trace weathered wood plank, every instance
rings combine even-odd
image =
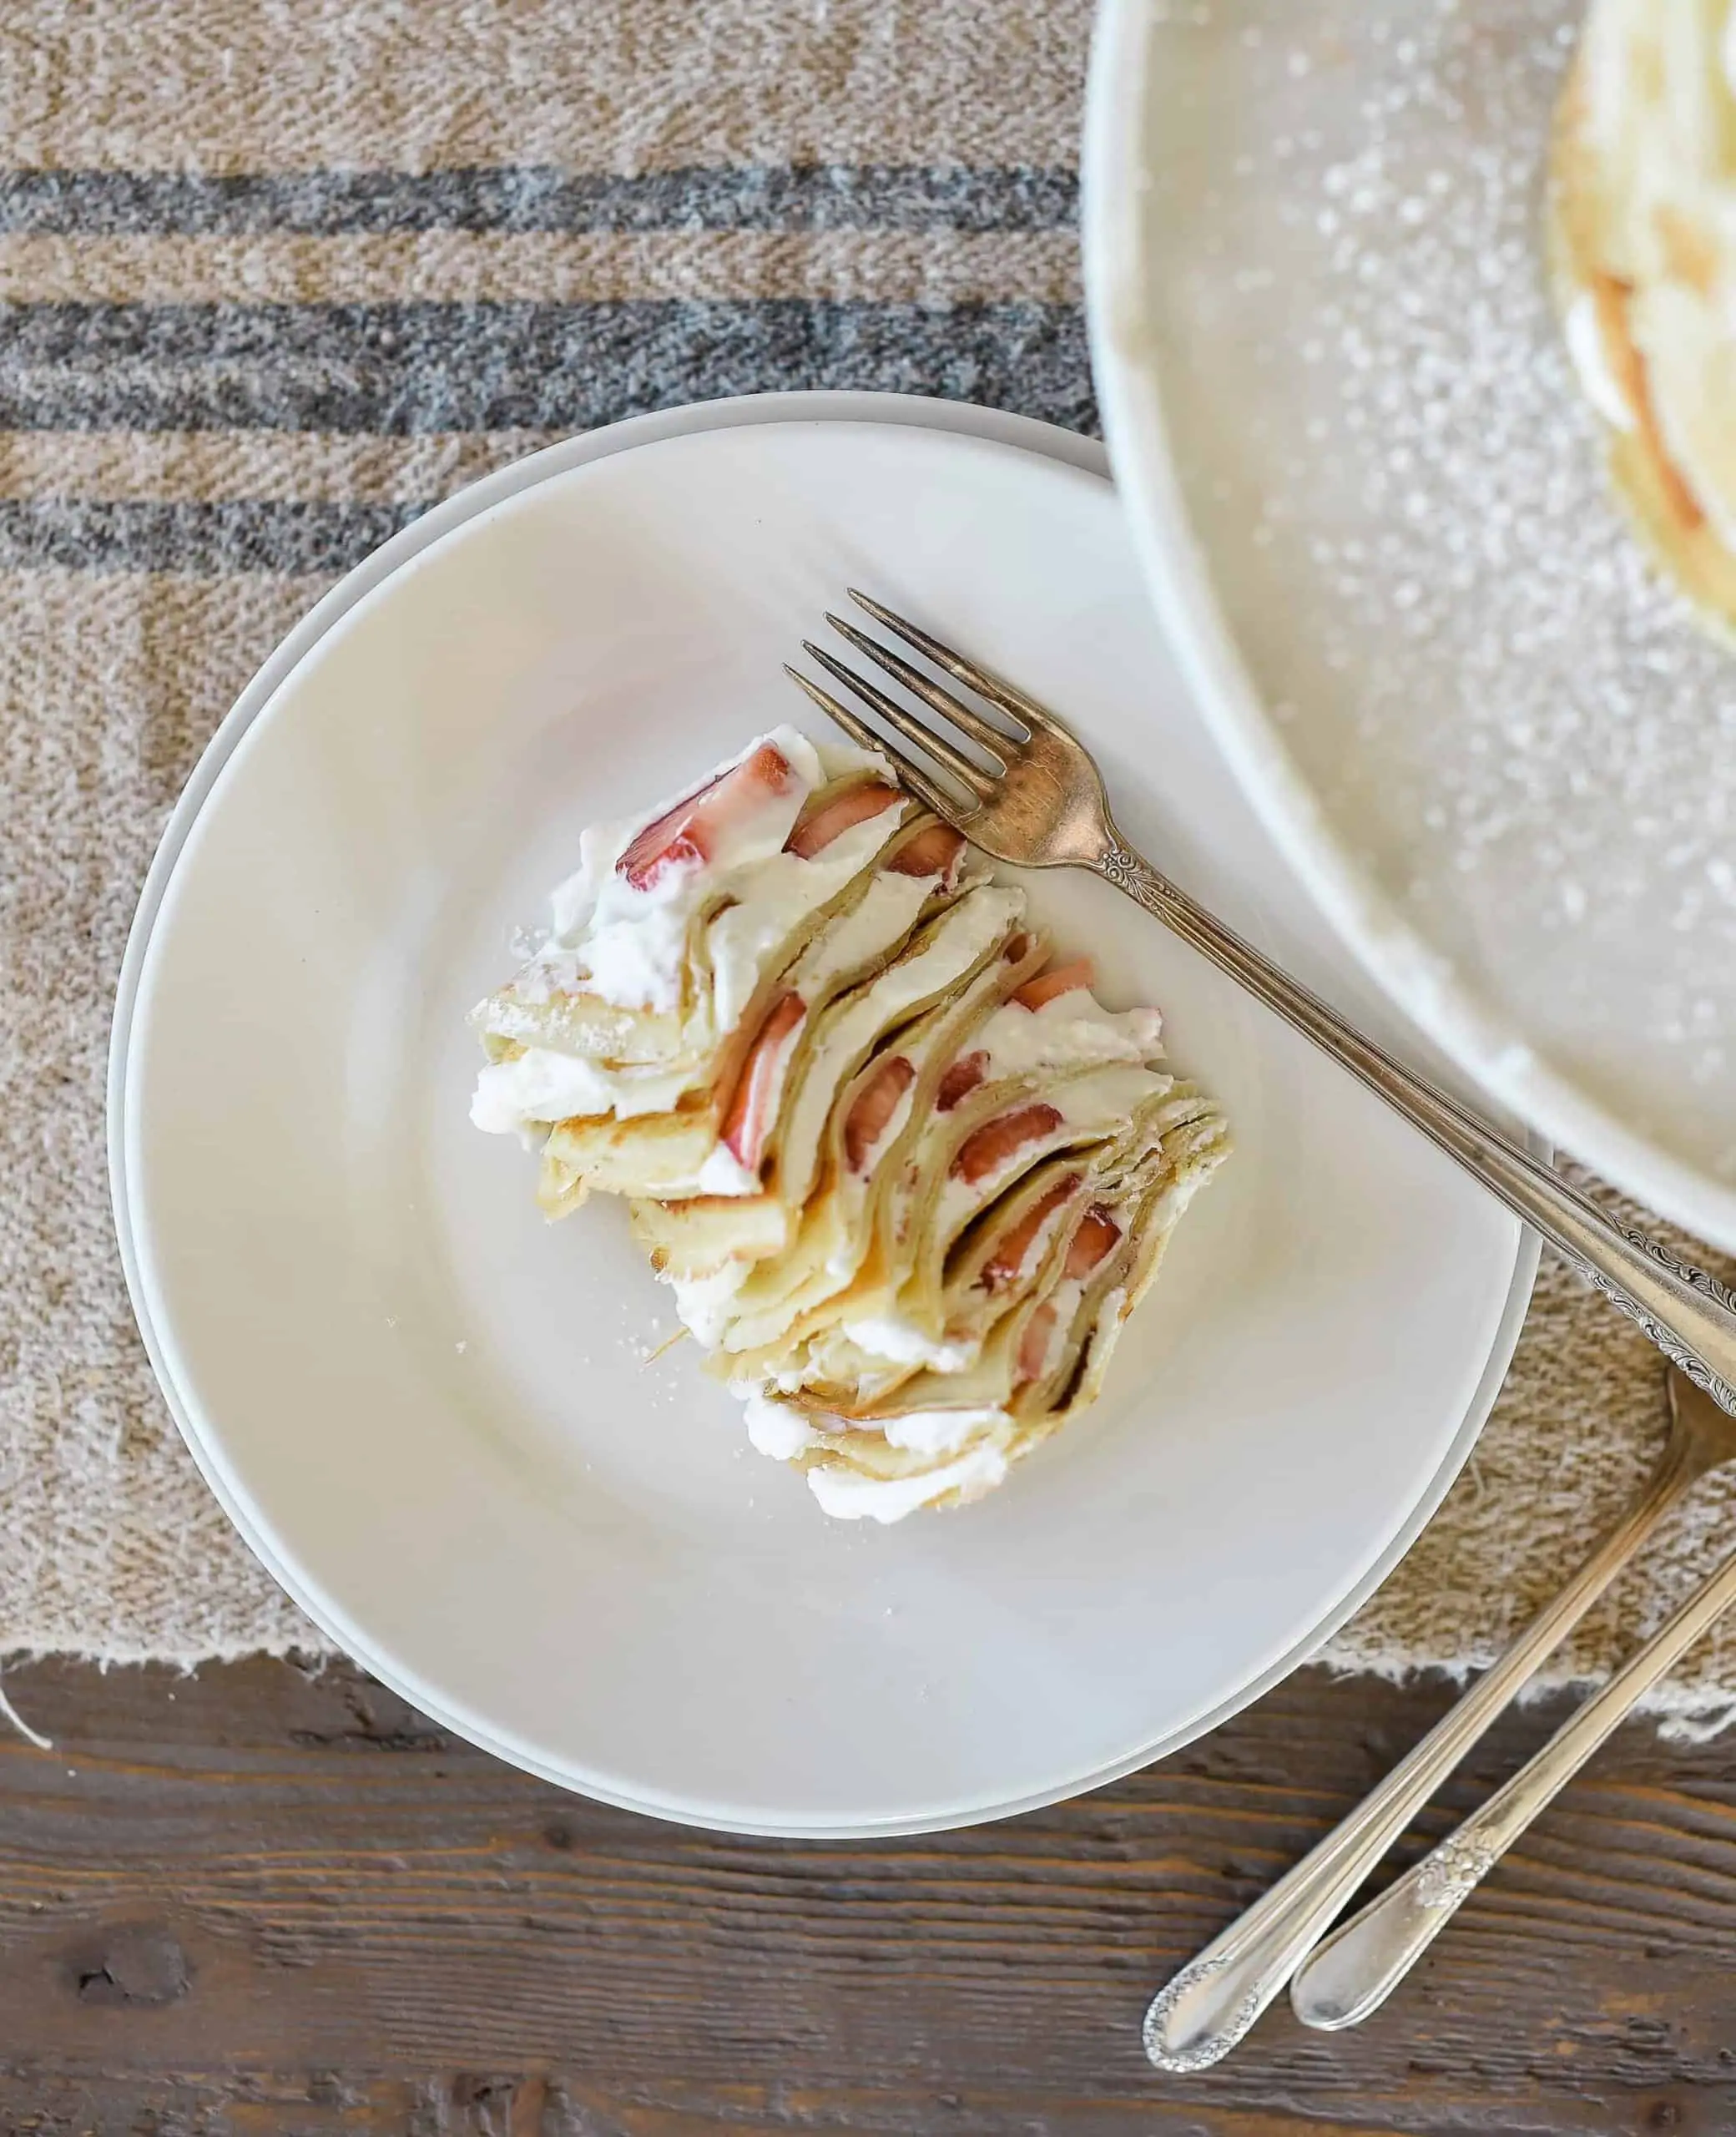
[[[1736,2131],[1736,1743],[1678,1750],[1630,1728],[1470,1906],[1395,2005],[1352,2035],[1308,2036],[1280,2010],[1221,2069],[1182,2082],[1156,2078],[1140,2057],[1137,2020],[1148,1991],[1350,1806],[1443,1707],[1449,1692],[1302,1676],[1206,1742],[1151,1771],[1074,1804],[960,1835],[865,1844],[764,1842],[694,1833],[603,1809],[515,1773],[445,1735],[347,1666],[312,1675],[261,1660],[180,1676],[43,1664],[8,1679],[14,1700],[57,1749],[0,1744],[0,2129],[10,2134],[472,2132],[478,2137],[684,2137],[699,2129],[888,2134],[1212,2132]],[[1427,1822],[1436,1834],[1542,1737],[1547,1715],[1506,1724]]]

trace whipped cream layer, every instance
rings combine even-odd
[[[613,1113],[624,1119],[664,1110],[701,1080],[709,1052],[734,1030],[771,960],[795,931],[860,873],[897,830],[902,811],[891,806],[849,827],[812,858],[788,850],[802,806],[823,784],[856,771],[891,783],[888,765],[847,743],[818,749],[793,727],[779,727],[713,770],[692,795],[718,790],[761,759],[785,768],[740,783],[736,807],[718,811],[704,849],[675,854],[662,866],[622,866],[636,841],[678,813],[682,796],[642,816],[588,828],[580,836],[581,868],[553,892],[550,935],[513,980],[509,998],[483,1005],[490,1033],[523,1043],[520,1054],[492,1063],[479,1076],[471,1117],[485,1132],[520,1132],[575,1115]],[[654,1012],[680,1020],[679,1065],[641,1064],[582,1056],[537,1042],[544,1025],[535,1012],[566,996],[587,996],[624,1012]],[[921,887],[896,877],[896,896],[920,903]]]

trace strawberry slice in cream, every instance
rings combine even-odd
[[[614,872],[634,891],[647,892],[670,870],[702,866],[715,858],[731,832],[747,821],[761,806],[802,790],[800,775],[779,745],[769,740],[756,745],[747,756],[717,775],[636,834],[614,862]]]

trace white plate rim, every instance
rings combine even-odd
[[[1223,614],[1209,565],[1194,532],[1183,495],[1158,359],[1142,324],[1153,263],[1143,240],[1140,185],[1149,83],[1157,67],[1158,17],[1147,0],[1102,0],[1093,41],[1082,166],[1082,220],[1088,321],[1093,372],[1111,461],[1149,590],[1202,712],[1260,821],[1319,902],[1330,925],[1378,985],[1472,1081],[1555,1144],[1572,1152],[1635,1198],[1725,1251],[1736,1252],[1736,1191],[1651,1140],[1533,1052],[1522,1031],[1452,972],[1340,843],[1259,694]]]
[[[1528,1306],[1540,1249],[1535,1235],[1522,1228],[1509,1293],[1474,1397],[1435,1475],[1404,1523],[1338,1605],[1269,1664],[1213,1706],[1117,1761],[1047,1789],[961,1809],[956,1816],[768,1824],[606,1787],[538,1759],[467,1713],[461,1716],[315,1594],[268,1543],[217,1451],[221,1442],[182,1396],[150,1313],[130,1217],[126,1164],[128,1056],[134,1010],[156,915],[194,821],[229,757],[291,668],[391,572],[450,531],[512,496],[570,468],[663,438],[765,422],[892,422],[988,439],[1108,478],[1107,456],[1095,442],[1028,417],[912,396],[815,392],[753,396],[655,412],[553,445],[496,472],[444,501],[371,553],[327,593],[270,656],[219,725],[171,815],[146,879],[124,957],[111,1037],[108,1081],[108,1136],[111,1194],[124,1271],[142,1339],[167,1406],[204,1479],[251,1551],[312,1622],[371,1674],[445,1728],[537,1777],[613,1806],[680,1824],[775,1837],[866,1838],[949,1830],[1022,1813],[1098,1788],[1183,1748],[1263,1695],[1318,1650],[1381,1584],[1426,1525],[1471,1452],[1502,1385]]]

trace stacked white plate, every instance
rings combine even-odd
[[[1100,882],[1050,874],[1032,896],[1061,937],[1097,954],[1105,999],[1163,1004],[1173,1058],[1226,1104],[1239,1149],[1183,1225],[1157,1290],[1129,1329],[1101,1408],[980,1505],[882,1529],[829,1523],[796,1476],[749,1451],[734,1403],[672,1333],[671,1310],[608,1202],[550,1229],[535,1214],[530,1159],[468,1126],[469,1005],[513,963],[510,937],[573,862],[581,826],[651,801],[800,706],[779,665],[856,583],[1011,674],[1073,721],[1103,760],[1123,825],[1181,879],[1315,984],[1403,1046],[1218,755],[1156,625],[1097,448],[1017,418],[876,397],[790,396],[642,418],[512,467],[428,515],[342,583],[278,650],[225,722],[175,814],[142,902],[117,1010],[110,1095],[116,1216],[136,1310],[165,1394],[206,1477],[253,1548],[330,1636],[440,1720],[529,1769],[616,1803],[724,1828],[852,1835],[942,1826],[1036,1805],[1133,1768],[1207,1728],[1297,1664],[1369,1594],[1426,1521],[1471,1446],[1509,1360],[1536,1260],[1516,1224],[1370,1098]]]

